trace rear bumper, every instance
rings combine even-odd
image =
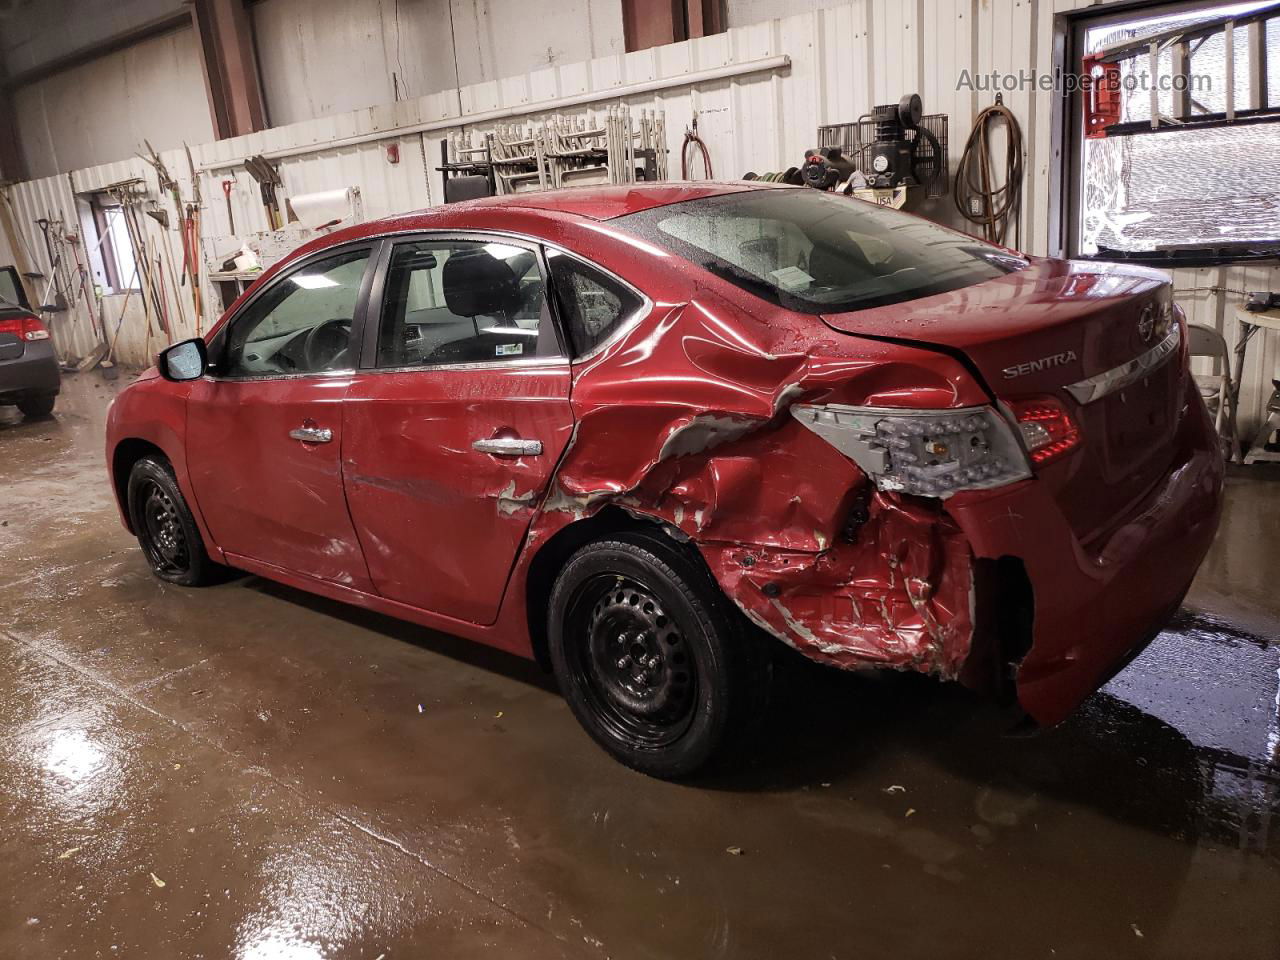
[[[60,372],[51,341],[45,340],[26,344],[23,356],[17,359],[0,361],[0,404],[10,404],[33,397],[56,395],[60,389]]]
[[[1153,638],[1183,598],[1216,533],[1221,509],[1224,467],[1213,430],[1200,398],[1188,390],[1189,409],[1176,442],[1178,451],[1160,485],[1105,539],[1086,550],[1075,537],[1063,513],[1043,486],[1029,480],[996,495],[959,495],[948,501],[948,510],[971,544],[975,556],[985,558],[1015,557],[1024,565],[1033,596],[1034,616],[1030,650],[1022,660],[1016,676],[1017,695],[1022,708],[1041,725],[1057,724]]]

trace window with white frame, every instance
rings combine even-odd
[[[1107,259],[1133,259],[1159,264],[1224,262],[1280,255],[1280,2],[1157,4],[1075,23],[1076,68],[1093,83],[1078,94],[1078,108],[1070,119],[1079,134],[1070,171],[1069,254]]]

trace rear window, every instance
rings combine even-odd
[[[1028,266],[1022,258],[927,221],[860,200],[806,188],[760,190],[690,200],[620,217],[612,222],[699,265],[739,287],[787,309],[810,313],[836,313],[908,301],[976,284]]]
[[[13,267],[0,267],[0,310],[28,310],[28,305],[16,271]]]

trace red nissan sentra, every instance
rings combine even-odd
[[[1144,269],[1023,257],[905,214],[806,188],[700,183],[591,188],[473,201],[353,227],[310,243],[264,274],[204,338],[174,345],[113,404],[106,457],[123,518],[159,577],[186,586],[209,582],[222,564],[536,658],[551,666],[576,717],[607,751],[640,771],[671,778],[693,772],[761,712],[769,686],[770,645],[777,640],[824,664],[919,670],[1017,700],[1034,721],[1053,725],[1136,654],[1178,607],[1217,529],[1224,472],[1213,429],[1188,371],[1184,318],[1161,275]]]

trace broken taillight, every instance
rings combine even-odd
[[[960,491],[994,487],[1031,477],[1030,465],[1008,419],[993,407],[974,407],[951,410],[923,410],[863,407],[838,404],[816,405],[795,404],[790,411],[798,421],[858,464],[881,490],[944,498]]]
[[[1062,456],[1079,446],[1081,439],[1080,431],[1068,413],[1056,399],[1047,397],[1034,400],[1015,402],[1011,404],[1021,435],[1033,465],[1039,466]]]
[[[35,341],[49,339],[50,335],[47,329],[38,318],[28,315],[14,317],[0,318],[0,333],[11,333],[26,341]]]

